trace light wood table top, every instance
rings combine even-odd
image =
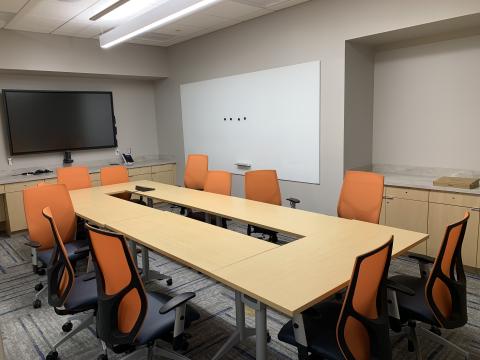
[[[217,280],[242,292],[289,316],[298,313],[327,298],[339,290],[347,286],[351,276],[356,257],[374,249],[389,240],[390,236],[394,234],[394,256],[397,256],[427,238],[428,235],[351,220],[349,225],[343,225],[342,233],[328,230],[323,233],[309,236],[276,249],[256,256],[225,268],[217,273]]]
[[[287,315],[292,316],[321,301],[348,284],[356,257],[382,245],[394,234],[394,257],[427,239],[428,235],[389,227],[314,213],[237,198],[209,193],[148,181],[128,183],[71,191],[72,200],[78,215],[106,226],[162,254],[198,270],[231,287],[258,300]],[[146,196],[195,209],[302,237],[301,239],[280,247],[270,243],[184,217],[131,203],[108,195],[124,191],[135,191],[136,184],[156,189],[142,194]]]
[[[106,227],[123,234],[128,238],[176,261],[200,271],[214,278],[216,277],[216,271],[220,269],[264,252],[278,248],[279,246],[219,227],[164,211],[155,210],[152,215],[108,223]]]

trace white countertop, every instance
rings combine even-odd
[[[32,181],[49,179],[57,177],[55,169],[60,166],[41,166],[38,168],[51,170],[54,172],[35,175],[21,175],[22,173],[37,170],[32,168],[24,169],[17,169],[10,171],[0,171],[0,184],[7,184]],[[140,157],[133,164],[128,166],[128,168],[138,168],[158,165],[173,164],[177,163],[170,157],[166,156],[160,156],[158,157]],[[102,167],[113,165],[120,165],[120,161],[112,159],[113,160],[106,160],[87,163],[73,163],[72,166],[87,166],[91,173],[98,173]]]
[[[439,191],[443,191],[476,195],[480,195],[480,188],[472,189],[466,189],[447,187],[434,186],[433,181],[442,176],[476,177],[480,177],[480,174],[474,171],[466,170],[450,169],[426,168],[402,166],[382,165],[373,165],[372,171],[385,175],[385,186],[392,186],[430,190]]]

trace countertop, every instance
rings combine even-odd
[[[466,189],[447,187],[434,186],[433,181],[442,176],[448,176],[469,177],[480,178],[480,173],[474,171],[468,170],[433,168],[412,167],[406,166],[380,165],[373,165],[372,171],[385,175],[385,186],[391,186],[411,188],[459,193],[476,195],[480,195],[480,188],[472,189]]]
[[[0,171],[0,184],[7,184],[32,181],[42,180],[54,178],[56,177],[55,169],[63,165],[43,165],[38,168],[53,170],[53,173],[48,173],[36,175],[21,175],[22,173],[36,170],[31,168],[23,169],[17,169],[10,171]],[[164,156],[159,156],[153,157],[141,157],[135,160],[134,164],[127,166],[129,168],[138,168],[159,165],[172,164],[176,164],[172,157]],[[84,166],[88,167],[91,173],[98,173],[102,167],[108,166],[114,164],[119,165],[120,163],[118,159],[111,159],[109,160],[105,160],[86,163],[75,163],[71,166]]]

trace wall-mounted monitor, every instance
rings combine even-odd
[[[12,155],[28,154],[46,152],[108,148],[117,147],[116,131],[112,92],[54,91],[20,90],[2,90],[5,107],[6,120],[8,124],[10,151]]]

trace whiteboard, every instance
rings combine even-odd
[[[209,169],[229,171],[236,174],[244,174],[245,170],[276,169],[280,179],[285,180],[318,184],[320,173],[320,61],[314,61],[295,65],[181,85],[181,101],[185,155],[196,153],[208,154],[209,158]],[[251,164],[251,169],[240,168],[237,163]]]

